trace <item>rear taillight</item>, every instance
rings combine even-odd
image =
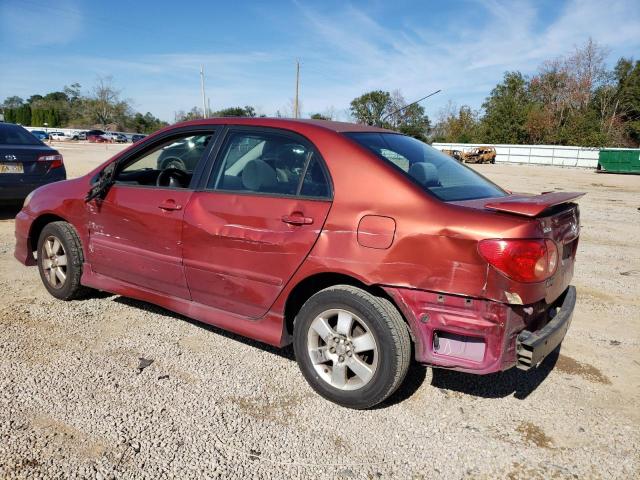
[[[555,272],[558,262],[558,251],[555,243],[548,239],[490,239],[480,241],[478,245],[478,251],[487,262],[508,277],[519,282],[529,283],[543,281],[552,276]]]
[[[53,155],[42,155],[37,158],[37,161],[42,162],[50,162],[49,168],[51,169],[54,168],[58,168],[63,166],[63,156],[59,154],[55,154]]]

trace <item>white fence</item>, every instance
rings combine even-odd
[[[479,146],[493,146],[496,150],[496,163],[518,163],[565,166],[589,168],[597,168],[599,154],[600,148],[572,146],[542,145],[509,145],[475,144],[433,143],[432,146],[440,150],[446,149],[466,151]]]

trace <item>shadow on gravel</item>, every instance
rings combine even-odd
[[[233,333],[176,313],[150,303],[125,297],[117,296],[114,301],[128,306],[145,310],[149,312],[160,314],[184,321],[213,334],[219,335],[232,340],[240,342],[245,344],[290,360],[295,360],[293,348],[289,346],[282,348],[277,348]]]
[[[513,368],[507,371],[488,375],[476,375],[436,368],[432,370],[432,378],[431,385],[441,389],[455,391],[466,394],[486,398],[502,398],[513,394],[516,399],[524,399],[536,389],[546,378],[553,369],[559,357],[559,349],[553,352],[533,371],[526,372]],[[281,348],[276,348],[201,322],[165,309],[154,304],[125,297],[117,296],[113,301],[132,307],[163,315],[187,322],[203,330],[290,360],[295,362],[295,358],[292,346]],[[387,400],[376,408],[385,408],[400,403],[414,395],[424,382],[426,377],[427,367],[416,363],[412,362],[405,380],[396,392]]]
[[[512,395],[517,399],[523,400],[529,396],[546,378],[553,369],[558,359],[560,349],[556,349],[535,369],[527,372],[519,370],[515,367],[507,371],[485,375],[476,375],[441,369],[433,369],[432,386],[443,389],[456,391],[470,395],[486,398],[500,398]]]
[[[402,402],[412,397],[425,381],[427,371],[427,367],[418,363],[413,361],[410,366],[406,377],[404,381],[400,386],[397,391],[392,394],[389,398],[379,405],[373,408],[376,409],[389,407]]]
[[[13,220],[22,207],[22,204],[0,204],[0,221],[5,220]]]

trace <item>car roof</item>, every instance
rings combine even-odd
[[[282,128],[296,130],[302,127],[308,126],[320,128],[340,133],[351,132],[366,132],[389,133],[398,134],[396,132],[378,127],[360,124],[327,120],[303,119],[275,118],[265,117],[218,117],[188,121],[173,125],[167,128],[174,128],[178,126],[199,125],[216,125],[220,124],[237,125],[257,126]]]

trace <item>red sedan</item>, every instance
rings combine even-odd
[[[89,135],[88,134],[87,139],[89,143],[108,143],[109,141],[103,135],[99,135],[95,134],[96,135]]]
[[[189,122],[169,127],[131,146],[85,176],[41,187],[29,196],[16,219],[16,258],[25,265],[37,265],[45,287],[56,299],[71,300],[93,288],[148,301],[199,320],[279,347],[292,343],[302,373],[318,394],[351,408],[370,408],[391,395],[403,381],[413,357],[422,364],[482,374],[513,368],[531,369],[560,344],[570,324],[577,295],[570,285],[579,233],[578,207],[572,201],[582,194],[550,193],[533,196],[511,194],[450,157],[417,140],[379,128],[337,122],[223,118]]]

